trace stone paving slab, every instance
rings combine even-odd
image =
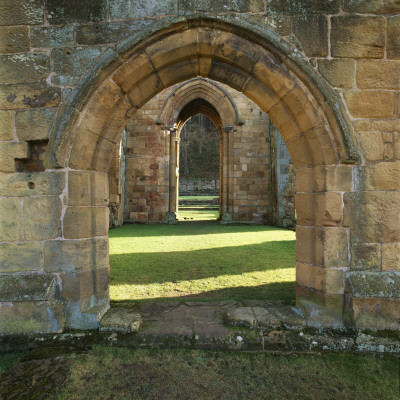
[[[142,318],[140,314],[136,312],[131,308],[114,307],[110,309],[103,317],[100,322],[100,331],[124,332],[128,333],[133,332],[137,332],[142,324]]]

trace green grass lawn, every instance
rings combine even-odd
[[[110,260],[111,268],[110,295],[112,301],[183,299],[194,298],[201,300],[279,299],[292,303],[295,298],[295,233],[289,230],[263,226],[234,225],[226,226],[213,222],[179,222],[179,225],[126,225],[110,231]]]
[[[70,356],[74,361],[70,376],[54,399],[102,399],[175,400],[179,399],[192,400],[241,400],[246,399],[265,400],[269,399],[280,400],[296,399],[319,400],[333,399],[348,400],[373,400],[377,399],[394,400],[399,398],[399,368],[398,359],[382,359],[369,355],[341,354],[305,355],[280,355],[197,351],[192,350],[133,349],[96,346],[89,354],[80,354]]]

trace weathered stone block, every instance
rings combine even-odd
[[[325,269],[317,266],[300,263],[296,261],[296,283],[301,286],[314,289],[322,292],[325,288]]]
[[[21,26],[16,27],[0,27],[0,53],[21,53],[29,51],[30,47],[29,42],[28,31],[27,27]]]
[[[62,332],[64,327],[64,319],[63,304],[60,302],[35,302],[0,303],[0,332],[7,334],[42,333],[53,333]]]
[[[51,195],[58,195],[63,192],[65,184],[65,172],[42,172],[40,173],[16,173],[12,174],[6,173],[0,173],[0,196],[8,197]]]
[[[80,22],[102,21],[106,19],[106,10],[107,6],[105,0],[99,0],[95,1],[87,0],[46,0],[46,12],[48,21],[52,24],[66,24]]]
[[[68,177],[68,184],[69,188],[68,195],[68,206],[105,206],[109,204],[108,196],[108,177],[106,173],[96,172],[85,172],[69,172]]]
[[[46,48],[53,47],[70,46],[74,44],[74,26],[47,26],[45,27],[32,27],[30,33],[31,43],[32,47],[37,48]]]
[[[296,194],[296,199],[297,219],[299,225],[309,226],[314,225],[322,227],[323,226],[335,226],[339,224],[341,220],[342,200],[340,193],[327,192],[327,193],[310,194],[300,193]]]
[[[357,64],[357,74],[356,78],[357,82],[357,87],[361,89],[400,89],[400,61],[380,61],[376,60],[372,61],[359,61]]]
[[[377,91],[370,90],[366,91],[354,91],[345,93],[345,99],[351,115],[356,118],[390,118],[394,117],[395,109],[395,93],[390,91]]]
[[[136,20],[134,21],[115,22],[78,25],[77,27],[76,40],[78,44],[90,45],[112,43],[118,42],[135,33],[146,26],[153,22],[150,20]],[[123,3],[126,7],[126,2]]]
[[[400,243],[384,243],[382,246],[382,269],[386,271],[391,270],[393,270],[400,271]]]
[[[88,238],[95,236],[103,236],[107,235],[109,223],[108,222],[109,211],[107,207],[68,207],[63,222],[64,236],[69,239]]]
[[[394,330],[400,330],[400,301],[396,298],[389,299],[375,298],[361,298],[353,297],[351,300],[351,307],[354,325],[360,329]]]
[[[44,23],[43,6],[43,2],[40,0],[33,0],[28,2],[25,0],[2,0],[0,6],[0,25],[29,25],[42,24]]]
[[[82,74],[94,61],[102,53],[103,49],[87,47],[75,48],[68,47],[66,48],[59,48],[52,50],[51,64],[52,70],[55,74],[52,78],[52,83],[62,85],[74,85],[80,78]]]
[[[296,171],[296,189],[300,192],[313,192],[336,191],[351,191],[352,187],[352,182],[353,166],[346,166],[342,165],[338,166],[334,166],[307,168],[303,168]]]
[[[109,0],[109,10],[111,19],[139,18],[144,17],[167,15],[173,15],[178,13],[178,6],[176,0],[154,1],[126,0]]]
[[[328,54],[328,22],[326,16],[311,15],[294,18],[292,22],[293,31],[300,42],[306,55],[309,57],[326,57]]]
[[[17,111],[15,119],[16,131],[18,137],[20,141],[37,140],[41,140],[48,139],[51,127],[56,111],[56,109],[50,108],[44,108],[42,109]]]
[[[44,268],[46,272],[75,272],[87,269],[92,270],[98,267],[109,265],[108,254],[108,238],[96,238],[98,239],[84,240],[73,240],[49,241],[45,243],[44,252]]]
[[[35,240],[52,239],[61,236],[61,202],[58,196],[48,196],[44,197],[39,197],[25,198],[23,202],[24,218],[24,234],[26,240]]]
[[[323,13],[330,14],[334,14],[338,12],[340,5],[338,0],[323,0],[319,1],[309,0],[302,0],[298,1],[288,0],[272,0],[267,2],[267,11],[276,14],[284,14],[295,15]]]
[[[360,245],[355,245],[351,246],[351,269],[380,269],[380,248],[378,244],[362,244]]]
[[[400,189],[400,161],[396,161],[394,162],[382,162],[367,166],[361,166],[355,169],[356,174],[355,177],[355,189],[360,191],[375,190],[393,190]]]
[[[38,54],[24,53],[26,54],[8,55],[0,55],[0,83],[10,83],[34,82],[46,79],[50,71],[49,64],[49,57],[44,54]]]
[[[345,88],[352,88],[354,85],[354,79],[355,63],[353,60],[333,59],[329,60],[325,59],[318,61],[318,68],[321,73],[326,80],[334,87]]]
[[[48,86],[46,82],[37,82],[39,83],[4,85],[0,85],[0,108],[7,110],[42,107],[54,107],[59,104],[61,96],[61,90],[58,88]]]
[[[4,243],[0,244],[0,272],[9,272],[32,271],[37,271],[43,268],[43,245],[39,242],[31,242],[27,243]]]
[[[400,205],[400,196],[399,192],[388,191],[388,192],[381,191],[379,192],[357,192],[344,194],[344,226],[351,226],[351,240],[353,244],[397,242],[400,236],[400,217],[399,213]]]
[[[44,301],[53,300],[56,295],[56,286],[57,286],[55,277],[51,275],[44,275],[34,274],[30,275],[22,274],[3,274],[0,283],[0,302],[13,301]]]
[[[395,271],[374,272],[368,271],[354,271],[345,273],[353,297],[384,297],[388,298],[395,297],[400,297],[400,273]]]
[[[6,143],[2,143],[0,150],[0,171],[5,172],[15,172],[16,170],[15,159],[26,159],[28,156],[28,146],[26,142],[8,142]]]
[[[0,214],[2,217],[0,220],[0,241],[14,241],[18,239],[20,228],[20,199],[14,198],[0,198]],[[3,217],[7,215],[7,218]]]
[[[106,293],[108,289],[109,279],[109,266],[104,268],[98,268],[94,271],[80,271],[78,272],[61,274],[62,286],[61,295],[63,299],[70,301],[80,301],[98,294]]]
[[[382,138],[380,132],[373,131],[371,132],[359,132],[358,135],[361,149],[366,160],[371,161],[382,160],[383,158],[384,146]]]
[[[338,268],[347,267],[349,263],[348,246],[348,237],[347,232],[345,228],[328,228],[324,230],[324,246],[323,250],[324,262],[324,266],[328,268]]]
[[[388,58],[393,59],[400,59],[400,16],[395,16],[388,18],[387,47],[387,52]]]
[[[8,141],[12,140],[13,137],[12,132],[12,128],[11,113],[10,111],[0,110],[0,141]]]
[[[344,288],[344,273],[342,269],[326,269],[325,274],[325,292],[328,294],[343,294]]]
[[[400,3],[396,0],[383,0],[375,1],[353,0],[343,0],[343,11],[351,13],[362,13],[385,14],[394,14],[400,12]]]
[[[142,324],[142,318],[140,314],[133,312],[133,310],[125,308],[120,308],[116,307],[111,309],[105,314],[101,320],[100,325],[100,331],[117,332],[137,332]]]
[[[332,29],[331,32],[331,55],[334,57],[357,58],[383,58],[384,54],[386,21],[384,17],[346,16],[340,16],[338,17],[332,17],[331,22]]]

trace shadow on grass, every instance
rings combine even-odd
[[[143,285],[153,283],[162,284],[166,282],[174,282],[203,279],[213,277],[219,277],[225,275],[237,275],[257,271],[271,271],[281,269],[293,269],[295,265],[295,240],[285,240],[230,247],[222,247],[207,249],[187,251],[119,254],[110,255],[111,275],[111,285],[139,284]]]
[[[230,300],[238,301],[253,300],[278,300],[282,301],[286,304],[293,305],[295,304],[295,282],[274,282],[272,283],[249,287],[247,286],[240,286],[208,291],[196,294],[178,294],[175,296],[161,297],[157,297],[142,299],[112,300],[110,301],[111,306],[127,306],[138,305],[150,302],[175,301],[182,302],[192,301],[201,302],[223,301]]]
[[[205,220],[203,221],[179,221],[177,225],[159,224],[127,224],[109,231],[109,238],[128,237],[143,237],[166,236],[176,236],[197,235],[227,233],[260,232],[279,230],[284,229],[270,226],[263,226],[239,224],[226,225],[222,225],[216,220]]]

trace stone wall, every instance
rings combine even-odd
[[[269,115],[287,145],[296,173],[297,246],[296,253],[297,304],[306,314],[307,324],[311,326],[349,326],[374,329],[399,329],[400,267],[399,179],[400,169],[400,86],[398,77],[400,68],[400,5],[397,1],[302,0],[211,1],[162,0],[158,1],[114,0],[67,1],[63,0],[3,0],[0,5],[0,245],[0,331],[10,333],[61,331],[66,328],[94,329],[109,306],[108,283],[109,272],[107,231],[109,214],[108,173],[115,147],[125,126],[134,113],[163,89],[200,75],[226,84],[247,96]]]

